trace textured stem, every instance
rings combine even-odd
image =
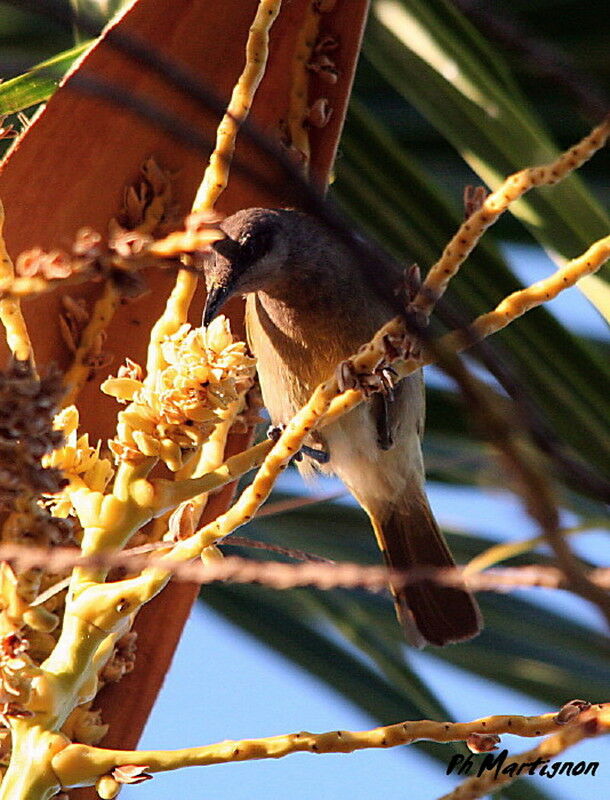
[[[51,766],[51,759],[70,742],[59,734],[49,732],[38,726],[25,726],[22,720],[13,721],[13,748],[8,768],[0,784],[0,800],[50,800],[61,788],[60,781]]]
[[[91,370],[88,359],[93,350],[97,339],[106,329],[112,320],[120,298],[119,293],[112,281],[107,280],[101,296],[94,305],[91,317],[81,335],[80,340],[71,365],[64,376],[64,381],[67,391],[62,403],[63,407],[72,406],[90,374]]]
[[[555,713],[532,717],[497,715],[465,723],[438,722],[427,720],[400,723],[359,732],[333,731],[320,734],[302,732],[266,738],[236,741],[226,741],[208,746],[171,751],[131,751],[109,750],[77,744],[68,746],[53,759],[53,767],[65,787],[81,783],[93,784],[101,775],[111,772],[117,766],[131,765],[144,767],[151,773],[166,771],[188,766],[204,766],[223,763],[283,757],[296,752],[327,753],[348,753],[363,749],[394,747],[423,740],[441,742],[465,741],[474,734],[495,735],[508,733],[526,737],[534,737],[561,731],[557,736],[567,740],[579,738],[577,732],[581,725],[576,722],[562,728]],[[585,712],[589,718],[607,720],[608,706],[596,706],[594,713]]]
[[[441,298],[450,282],[484,233],[510,206],[513,202],[534,187],[551,185],[557,183],[592,157],[606,142],[610,133],[610,117],[608,117],[579,142],[548,165],[526,168],[506,178],[502,185],[485,199],[481,207],[468,217],[448,244],[438,262],[431,267],[417,296],[412,303],[413,309],[429,315],[437,301]]]
[[[257,89],[264,74],[268,57],[269,31],[280,10],[282,0],[260,0],[254,21],[251,26],[246,47],[246,65],[235,86],[225,115],[218,128],[215,148],[194,202],[194,210],[199,211],[212,209],[227,183],[237,135],[241,126],[247,117]]]

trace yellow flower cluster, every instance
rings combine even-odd
[[[227,319],[219,316],[207,329],[195,328],[185,323],[161,344],[164,367],[143,379],[140,367],[130,360],[120,369],[117,377],[106,380],[101,387],[104,392],[129,405],[125,411],[120,412],[116,438],[108,443],[117,459],[136,463],[150,457],[162,459],[171,471],[177,471],[183,464],[183,453],[194,450],[208,438],[215,425],[223,419],[223,413],[251,387],[254,374],[254,360],[247,355],[245,343],[233,340]]]
[[[109,460],[100,457],[100,441],[96,447],[90,447],[88,433],[78,437],[79,413],[75,406],[69,406],[56,415],[54,422],[54,429],[63,431],[65,439],[64,445],[45,455],[42,460],[43,467],[54,467],[61,470],[68,483],[59,493],[47,496],[49,507],[55,517],[67,517],[73,510],[70,494],[73,489],[85,488],[102,493],[111,479],[114,471]]]

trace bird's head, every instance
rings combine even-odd
[[[253,208],[240,211],[224,220],[220,226],[227,236],[213,244],[214,253],[204,265],[207,294],[202,323],[207,326],[219,312],[227,300],[235,294],[244,294],[265,289],[282,280],[289,262],[290,248],[290,215],[298,212],[257,208]]]

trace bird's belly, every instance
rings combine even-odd
[[[274,425],[286,425],[303,405],[308,401],[310,393],[304,391],[301,383],[295,380],[293,375],[289,374],[283,367],[279,360],[274,364],[269,363],[271,360],[268,353],[265,358],[266,363],[263,368],[259,367],[259,379],[264,404]]]
[[[328,471],[338,476],[364,508],[371,512],[396,502],[409,486],[420,487],[423,468],[419,438],[414,429],[405,431],[390,450],[383,450],[378,446],[376,426],[366,401],[323,430],[323,435],[330,457],[327,467]]]

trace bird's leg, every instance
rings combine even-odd
[[[330,460],[330,454],[327,450],[319,449],[303,445],[294,460],[301,460],[304,455],[306,455],[314,461],[322,465],[327,464]]]
[[[391,364],[394,360],[420,357],[420,345],[407,333],[399,335],[385,335],[383,341],[385,352],[375,368],[367,373],[358,373],[355,369],[352,359],[347,359],[339,364],[335,373],[340,392],[350,389],[361,390],[367,399],[374,393],[380,393],[390,404],[393,399],[394,380],[397,374]],[[416,329],[424,329],[428,324],[428,315],[413,308],[413,302],[418,295],[422,285],[421,273],[417,264],[413,264],[404,270],[402,281],[395,292],[404,305],[404,317],[413,324]]]
[[[291,461],[300,462],[305,455],[320,464],[324,464],[328,463],[330,459],[330,455],[326,450],[310,447],[306,445],[302,445],[299,451],[292,457]],[[277,442],[283,431],[286,425],[270,425],[267,431],[267,435],[273,442]]]
[[[377,442],[381,450],[390,450],[394,445],[394,441],[391,422],[390,412],[390,408],[392,400],[387,396],[383,394],[375,394],[371,400],[373,408],[373,417],[376,423],[377,437]]]
[[[277,443],[283,432],[286,426],[284,425],[270,425],[267,430],[267,436],[272,442]]]

